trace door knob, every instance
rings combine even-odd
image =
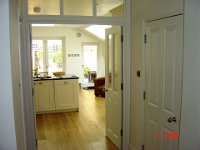
[[[176,117],[169,117],[168,120],[169,123],[174,122],[176,122]]]
[[[108,89],[105,89],[105,92],[108,92]]]

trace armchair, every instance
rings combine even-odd
[[[96,96],[100,96],[105,97],[105,77],[100,77],[95,79],[94,80],[94,95]]]

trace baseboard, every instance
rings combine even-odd
[[[129,144],[129,150],[139,150],[137,149],[131,144]]]

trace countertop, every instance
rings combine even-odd
[[[74,75],[63,75],[65,76],[58,77],[54,76],[42,77],[33,77],[33,80],[36,81],[49,80],[60,80],[73,79],[78,79],[80,78]]]

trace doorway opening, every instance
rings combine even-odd
[[[36,81],[36,83],[40,90],[35,93],[34,99],[37,99],[35,106],[36,107],[37,133],[39,149],[45,148],[51,146],[66,149],[73,149],[72,145],[77,146],[76,148],[82,149],[86,145],[85,149],[99,147],[102,149],[121,149],[121,144],[114,146],[117,141],[121,141],[121,139],[113,139],[114,136],[119,138],[121,130],[121,126],[116,126],[111,121],[116,121],[121,125],[121,117],[117,116],[115,115],[114,110],[120,110],[120,116],[121,116],[121,103],[119,102],[117,107],[109,110],[112,115],[106,116],[106,106],[112,103],[105,104],[105,100],[104,97],[96,97],[94,94],[96,89],[83,90],[82,87],[76,88],[78,84],[84,83],[85,79],[85,74],[87,74],[89,82],[94,82],[95,79],[104,77],[104,84],[102,89],[104,93],[107,91],[106,82],[109,83],[109,91],[113,89],[121,94],[121,80],[120,76],[121,72],[120,66],[121,54],[121,33],[111,29],[109,31],[106,35],[105,39],[101,39],[84,30],[83,29],[83,25],[57,25],[57,27],[38,27],[32,26],[32,49],[34,52],[32,55],[33,63],[32,61],[33,73],[38,67],[38,74],[46,73],[34,79],[34,86]],[[52,39],[63,38],[62,46],[55,42],[48,47],[48,38]],[[53,71],[63,71],[66,75],[59,77],[63,84],[58,82],[58,77],[53,76]],[[63,66],[61,70],[56,70],[50,71],[51,63],[57,66],[60,59],[62,60],[59,66]],[[87,73],[84,72],[81,63],[88,64],[89,69]],[[47,39],[42,46],[33,40],[38,40],[40,39]],[[117,98],[112,97],[112,92],[108,94],[104,94],[108,97],[110,102],[111,102]],[[79,101],[74,103],[69,101],[75,97],[78,97]],[[106,60],[109,65],[106,76]],[[106,129],[106,122],[109,122],[109,130]],[[39,110],[37,105],[49,105],[49,107],[39,106]],[[69,79],[76,80],[76,83],[70,82]],[[41,103],[44,99],[46,99],[46,103]],[[44,70],[39,70],[42,66],[43,66]],[[89,139],[83,139],[86,135]],[[57,55],[58,51],[60,52],[58,58]],[[109,135],[106,135],[107,131],[109,131]],[[106,81],[106,77],[110,79]],[[45,84],[50,81],[52,83]],[[65,101],[69,102],[66,105]],[[69,93],[67,95],[62,93]],[[117,132],[113,130],[114,128]]]
[[[96,78],[97,74],[97,69],[98,71],[97,64],[97,48],[99,47],[95,44],[83,44],[83,70],[84,76],[83,85],[81,85],[85,88],[94,87],[94,79]]]

